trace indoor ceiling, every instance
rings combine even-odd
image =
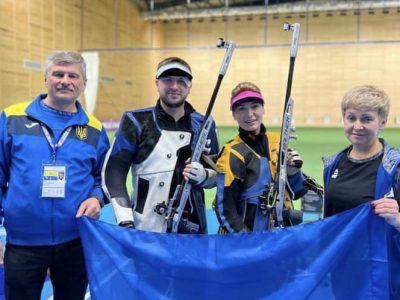
[[[140,9],[144,18],[150,20],[156,20],[185,19],[209,17],[247,15],[287,13],[325,11],[340,10],[363,9],[400,8],[400,0],[382,0],[378,1],[374,0],[132,0]]]
[[[153,11],[169,10],[171,11],[176,10],[180,10],[187,9],[188,6],[191,9],[215,9],[229,7],[231,8],[236,7],[263,6],[267,4],[281,4],[291,2],[302,1],[300,0],[237,0],[189,0],[156,0],[152,1],[142,1],[147,3],[147,9],[150,10],[153,4]]]
[[[193,10],[202,10],[206,9],[208,10],[226,8],[239,8],[258,7],[268,5],[282,4],[287,3],[300,2],[305,0],[133,0],[140,7],[143,12],[164,13],[168,12],[173,13],[187,11],[188,9]]]

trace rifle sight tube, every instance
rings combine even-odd
[[[222,65],[221,66],[219,73],[220,75],[224,76],[227,70],[229,64],[232,57],[233,52],[235,47],[236,47],[235,43],[231,41],[229,42],[224,41],[222,38],[220,38],[217,45],[218,48],[224,48],[228,49],[226,50]]]
[[[300,25],[299,23],[289,24],[290,23],[285,23],[283,27],[284,30],[287,31],[291,31],[293,32],[292,37],[291,48],[290,52],[290,56],[291,58],[295,58],[297,55],[298,43],[299,41]]]

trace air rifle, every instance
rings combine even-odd
[[[205,149],[208,137],[213,121],[211,114],[221,83],[226,72],[232,56],[236,44],[232,42],[226,42],[221,38],[220,38],[217,45],[218,48],[225,48],[226,50],[216,83],[207,109],[205,114],[204,121],[196,142],[194,150],[191,157],[191,162],[200,161],[201,156]],[[166,206],[165,219],[167,223],[167,232],[178,232],[178,227],[181,221],[183,212],[190,196],[192,184],[185,180],[181,184],[177,185],[176,189],[172,198],[168,202]],[[184,226],[192,232],[197,232],[198,227],[194,226]]]
[[[287,155],[292,131],[291,127],[294,102],[291,96],[291,91],[295,61],[297,54],[300,28],[300,24],[296,23],[293,24],[285,23],[283,29],[286,31],[291,31],[292,35],[290,55],[290,61],[287,85],[282,122],[279,148],[277,169],[275,174],[274,179],[269,188],[269,192],[267,198],[267,209],[272,210],[275,220],[275,227],[284,227],[283,218],[283,209],[285,198],[287,179]]]

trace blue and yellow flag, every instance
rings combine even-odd
[[[270,299],[314,299],[335,300],[395,299],[400,293],[390,281],[398,280],[391,271],[395,263],[399,265],[400,249],[400,234],[394,230],[381,219],[373,214],[368,203],[357,208],[327,219],[312,223],[261,233],[220,235],[190,235],[153,233],[124,228],[84,217],[79,223],[86,259],[92,300],[157,299],[208,299],[251,300]],[[398,252],[395,256],[389,248]]]

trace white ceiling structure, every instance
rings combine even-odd
[[[308,13],[336,11],[341,11],[365,9],[375,10],[379,9],[383,10],[387,9],[396,8],[400,11],[400,0],[381,0],[379,1],[367,0],[272,0],[132,0],[141,10],[143,18],[147,20],[169,20],[186,19],[203,18],[254,15],[271,14]]]

